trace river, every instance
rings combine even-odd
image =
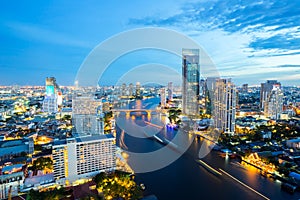
[[[220,156],[219,152],[212,151],[206,156],[202,160],[211,166],[216,169],[221,169],[225,171],[220,177],[212,173],[195,161],[198,157],[198,153],[202,145],[206,142],[202,139],[192,137],[187,134],[181,133],[181,140],[185,140],[191,143],[189,147],[186,151],[182,152],[164,145],[156,140],[149,138],[144,138],[145,136],[135,128],[129,130],[128,127],[147,127],[146,131],[148,136],[156,134],[157,137],[172,140],[178,133],[177,131],[164,128],[166,117],[159,114],[147,115],[146,113],[136,112],[129,116],[121,113],[116,118],[117,124],[116,128],[117,132],[117,143],[123,150],[132,152],[143,155],[143,153],[154,152],[167,148],[171,154],[153,157],[142,156],[138,162],[130,157],[130,153],[128,159],[129,164],[133,169],[138,168],[139,172],[142,165],[143,168],[151,167],[149,169],[157,167],[159,169],[153,171],[142,173],[136,173],[136,182],[142,183],[146,186],[145,195],[155,194],[159,200],[187,200],[210,199],[279,199],[300,199],[299,191],[292,195],[283,191],[280,189],[281,183],[262,176],[257,169],[251,166],[247,166],[229,158]],[[159,101],[158,97],[150,99],[132,101],[125,107],[133,109],[155,108]],[[166,164],[172,158],[179,158],[162,168],[157,166]],[[147,126],[147,121],[158,126]],[[248,188],[252,187],[255,191]],[[245,185],[241,184],[242,181]]]

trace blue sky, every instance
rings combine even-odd
[[[300,85],[300,2],[292,0],[280,1],[262,0],[258,1],[246,0],[193,0],[187,1],[181,0],[175,1],[167,0],[161,1],[157,0],[149,1],[143,0],[121,1],[93,1],[0,1],[0,85],[18,84],[23,85],[43,85],[45,76],[55,76],[60,85],[72,85],[79,67],[91,50],[102,41],[118,33],[135,28],[149,27],[161,27],[173,29],[189,36],[199,43],[215,63],[222,77],[231,77],[239,85],[245,83],[258,84],[268,79],[277,79],[285,85]],[[180,58],[176,58],[156,52],[148,51],[129,55],[116,61],[101,80],[101,84],[114,84],[124,72],[133,67],[148,63],[158,63],[169,65],[180,73],[181,67]]]

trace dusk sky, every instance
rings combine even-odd
[[[199,43],[214,62],[222,77],[232,77],[237,86],[246,83],[258,85],[268,79],[277,79],[284,85],[300,85],[300,2],[293,0],[282,1],[262,0],[258,1],[254,0],[180,0],[176,1],[166,0],[158,0],[146,1],[142,0],[122,1],[68,1],[0,1],[0,85],[44,85],[44,78],[50,76],[55,76],[59,85],[73,85],[77,71],[86,57],[93,48],[106,39],[118,33],[136,28],[151,27],[160,27],[172,29],[187,35]],[[161,54],[156,51],[144,51],[125,56],[114,63],[104,76],[101,84],[114,84],[124,72],[136,66],[148,63],[157,63],[170,66],[181,73],[181,59],[173,56]]]

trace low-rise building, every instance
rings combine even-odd
[[[12,165],[3,167],[0,171],[0,199],[3,199],[8,198],[9,194],[9,192],[11,196],[15,196],[19,194],[18,193],[23,184],[24,178],[24,174],[22,170],[23,165],[21,164],[15,164],[17,165]]]
[[[297,139],[291,139],[286,141],[286,145],[287,147],[292,148],[300,149],[300,138],[295,138]]]
[[[4,160],[5,159],[11,158],[12,156],[16,156],[21,155],[22,152],[24,152],[28,154],[32,154],[34,151],[34,143],[32,138],[27,138],[29,139],[12,140],[2,141],[0,143],[0,161]]]

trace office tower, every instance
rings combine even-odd
[[[216,86],[216,81],[220,78],[218,77],[207,77],[206,82],[206,84],[207,90],[211,92],[212,93],[214,93]]]
[[[205,94],[205,101],[206,113],[211,114],[212,114],[213,110],[214,102],[213,104],[215,90],[216,88],[216,82],[219,77],[207,77],[206,81],[205,82],[206,89]]]
[[[75,88],[73,89],[78,90],[79,88],[79,83],[77,79],[74,84],[74,85]]]
[[[64,140],[55,141],[52,148],[53,164],[54,179],[55,178],[57,184],[62,185],[71,185],[76,184],[76,181],[80,180],[82,181],[90,179],[94,176],[100,172],[108,171],[112,171],[116,169],[116,155],[115,138],[110,134],[106,135],[101,135],[91,136],[76,138],[68,138]]]
[[[128,94],[129,96],[133,96],[133,84],[131,83],[130,82],[128,90]]]
[[[283,93],[280,88],[280,86],[279,84],[275,84],[274,86],[273,84],[273,88],[268,96],[268,98],[265,102],[264,108],[264,112],[265,116],[270,118],[276,120],[280,119],[280,115],[282,114],[283,108]]]
[[[127,94],[126,84],[124,82],[121,87],[121,93],[120,91],[121,95],[122,96],[126,96]]]
[[[207,80],[201,79],[199,83],[199,95],[202,97],[204,97],[206,93],[207,88],[206,81]]]
[[[228,133],[230,134],[234,134],[235,128],[235,124],[236,102],[236,90],[235,86],[231,81],[231,79],[217,79],[215,85],[215,90],[213,104],[214,104],[213,109],[213,114],[214,124],[216,128],[217,128],[222,132]]]
[[[242,87],[242,91],[243,93],[247,93],[248,91],[248,84],[243,84]]]
[[[200,76],[199,55],[199,49],[183,49],[182,52],[182,77],[183,81],[182,88],[182,108],[183,114],[188,115],[195,115],[199,114],[199,109],[198,105],[199,97],[199,84]]]
[[[267,80],[267,82],[265,83],[261,83],[260,98],[260,109],[263,110],[264,110],[264,106],[266,101],[268,100],[270,93],[272,90],[274,85],[279,85],[279,87],[281,87],[281,83],[276,80]]]
[[[160,91],[160,100],[161,106],[162,108],[166,107],[166,89],[165,88],[161,88]]]
[[[74,126],[73,134],[80,136],[105,134],[104,133],[104,126],[103,117],[102,104],[101,100],[97,100],[93,98],[95,97],[89,95],[79,96],[74,95],[73,97],[72,104],[72,122]]]
[[[138,99],[142,98],[141,91],[141,87],[140,82],[137,82],[136,85],[136,98]]]
[[[43,111],[49,113],[56,113],[58,109],[57,94],[59,88],[54,77],[47,77],[46,80],[46,84],[45,88],[46,90],[46,94],[43,103]]]
[[[171,101],[173,100],[173,84],[174,83],[170,82],[168,84],[168,100]]]

